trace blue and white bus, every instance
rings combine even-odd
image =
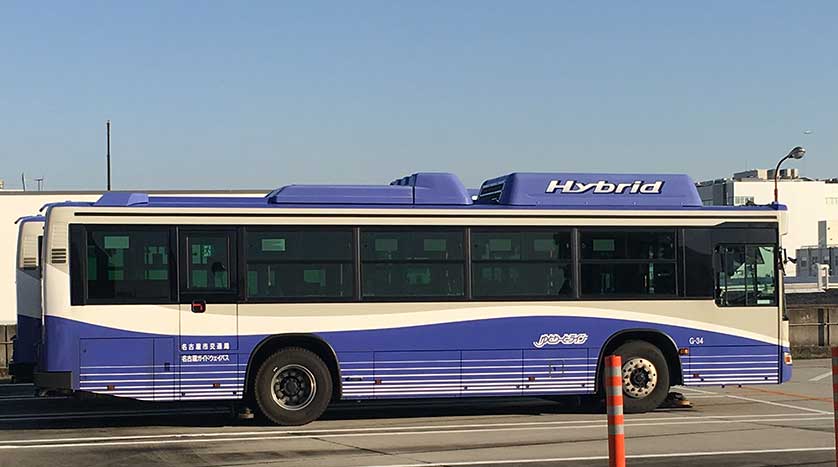
[[[658,408],[673,385],[778,384],[791,378],[791,358],[783,306],[780,242],[785,228],[785,206],[703,207],[691,179],[684,175],[516,173],[486,181],[474,200],[456,176],[442,173],[418,173],[383,186],[289,185],[258,198],[158,198],[139,193],[107,193],[98,202],[57,204],[47,210],[43,348],[37,385],[154,401],[218,399],[244,400],[278,424],[304,424],[317,418],[334,400],[435,397],[601,395],[602,358],[610,353],[622,355],[626,411],[641,412]]]
[[[37,360],[36,355],[37,345],[41,335],[42,312],[41,267],[41,251],[45,218],[41,216],[27,216],[19,218],[16,222],[18,226],[18,237],[16,255],[16,291],[17,313],[16,334],[13,340],[13,349],[12,358],[9,364],[9,372],[15,382],[31,382],[34,367]]]

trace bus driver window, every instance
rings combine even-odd
[[[775,247],[771,245],[757,245],[741,244],[739,245],[720,245],[716,247],[714,254],[717,274],[716,291],[716,301],[719,306],[773,306],[777,305],[776,286],[776,254]]]

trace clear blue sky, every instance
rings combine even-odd
[[[795,163],[808,177],[838,177],[838,29],[838,1],[599,2],[388,1],[316,2],[1,2],[0,13],[0,178],[17,187],[21,173],[45,177],[49,189],[95,189],[104,185],[104,121],[113,120],[114,188],[266,188],[291,183],[384,183],[413,171],[452,171],[470,185],[510,171],[552,171],[685,172],[697,179],[715,178],[756,166],[772,166],[792,145],[803,144],[810,150],[806,160]]]

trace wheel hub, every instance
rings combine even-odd
[[[295,364],[290,364],[283,367],[274,369],[274,373],[271,383],[271,394],[274,401],[281,407],[287,410],[300,410],[308,406],[314,398],[316,391],[316,381],[311,371],[303,366]]]
[[[287,395],[295,395],[301,390],[296,380],[288,379],[283,382],[284,388],[283,386],[282,392]]]
[[[638,357],[634,357],[629,359],[623,364],[622,369],[623,389],[625,394],[629,397],[640,399],[646,397],[653,392],[657,384],[657,370],[654,365],[648,360]]]
[[[649,378],[648,373],[644,370],[636,370],[632,372],[630,379],[633,385],[640,387],[644,387],[648,384]]]

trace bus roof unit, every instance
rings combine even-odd
[[[591,206],[656,208],[702,207],[702,203],[692,179],[688,175],[674,174],[608,174],[586,173],[512,173],[507,175],[485,181],[482,186],[476,203],[514,206],[577,207]]]
[[[105,192],[92,206],[121,207],[143,205],[147,205],[149,202],[149,196],[145,193],[119,192]]]
[[[390,208],[407,207],[485,209],[499,208],[562,209],[714,210],[786,210],[785,205],[775,204],[756,206],[721,206],[703,207],[694,183],[689,176],[681,174],[523,173],[513,173],[484,181],[479,190],[467,190],[457,176],[449,173],[420,172],[398,179],[387,185],[313,185],[294,184],[281,187],[263,196],[234,197],[226,196],[152,196],[139,192],[106,192],[95,202],[64,202],[45,205],[41,210],[53,206],[130,207],[247,208],[276,208],[347,207]]]
[[[295,205],[306,204],[339,205],[347,204],[356,205],[366,204],[375,205],[471,205],[471,199],[466,189],[457,176],[449,173],[416,173],[393,181],[390,185],[381,186],[377,185],[288,185],[274,191],[267,196],[269,204]]]

